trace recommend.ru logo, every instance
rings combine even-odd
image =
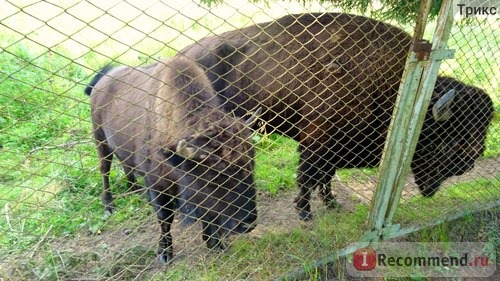
[[[348,258],[347,269],[348,274],[354,277],[466,277],[488,277],[494,275],[496,268],[496,254],[495,247],[492,243],[472,242],[448,242],[440,243],[436,242],[432,243],[408,242],[381,242],[376,249],[368,248],[359,248]]]

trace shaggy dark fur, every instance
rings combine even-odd
[[[249,140],[251,135],[250,124],[223,111],[206,75],[197,64],[184,58],[175,58],[141,68],[121,67],[101,70],[87,88],[91,95],[92,118],[104,187],[103,200],[107,212],[111,213],[114,207],[109,182],[109,173],[113,154],[119,158],[130,182],[136,184],[135,174],[144,175],[150,199],[158,218],[161,228],[161,236],[158,253],[160,261],[167,263],[173,258],[172,238],[169,230],[174,217],[174,210],[177,206],[189,218],[202,220],[204,238],[208,247],[226,248],[221,238],[231,232],[242,233],[251,231],[255,226],[257,216],[256,195],[253,178],[253,147]]]
[[[185,55],[195,60],[205,68],[226,108],[241,116],[257,107],[262,107],[267,131],[281,133],[298,141],[300,145],[300,159],[297,182],[301,190],[296,202],[302,219],[311,218],[309,200],[312,189],[319,185],[326,204],[336,205],[330,190],[330,182],[337,169],[349,167],[373,167],[379,164],[407,55],[411,42],[410,36],[399,28],[369,18],[353,15],[332,13],[290,15],[271,22],[256,25],[203,39],[181,51]],[[492,114],[491,100],[483,91],[448,78],[439,78],[436,88],[436,98],[444,94],[443,90],[457,87],[459,97],[453,106],[453,116],[450,121],[439,122],[427,118],[412,164],[417,183],[425,196],[433,195],[444,179],[469,169],[484,149],[484,139]],[[445,150],[451,154],[446,161],[437,163],[433,160],[452,144],[458,143],[454,150]],[[451,121],[459,117],[470,120],[464,123]]]

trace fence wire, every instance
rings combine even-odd
[[[189,2],[138,1],[0,1],[0,245],[0,280],[108,279],[231,280],[241,279],[264,280],[278,277],[296,268],[305,267],[362,237],[379,175],[378,167],[411,40],[412,24],[402,24],[390,19],[372,19],[376,11],[343,13],[329,3],[276,1],[262,4],[236,0],[210,6]],[[484,206],[498,204],[500,189],[499,75],[500,29],[497,18],[485,16],[467,19],[457,13],[448,47],[456,50],[455,58],[443,62],[412,164],[412,174],[408,178],[393,222],[404,226],[424,225]],[[453,89],[457,94],[450,103],[441,98]]]

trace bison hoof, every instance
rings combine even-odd
[[[226,250],[228,247],[228,245],[221,240],[220,241],[217,246],[217,250],[218,249],[222,251]]]
[[[207,247],[211,249],[221,250],[225,250],[229,247],[220,239],[219,239],[212,238],[208,239],[206,243],[207,243]]]
[[[171,253],[162,253],[158,255],[157,259],[159,263],[163,265],[167,265],[172,262],[173,256],[173,254]]]
[[[113,213],[114,212],[114,208],[112,207],[106,207],[104,211],[103,217],[105,218],[103,219],[106,219],[110,217]]]
[[[299,219],[304,220],[302,221],[307,221],[312,219],[313,216],[311,212],[309,211],[300,210],[299,213]]]
[[[343,206],[334,198],[333,199],[327,200],[324,201],[324,205],[325,204],[327,208],[332,209],[339,209]]]

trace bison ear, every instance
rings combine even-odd
[[[250,117],[244,122],[244,125],[250,128],[253,127],[253,126],[258,119],[261,115],[262,111],[262,109],[260,106],[256,111],[252,113]]]
[[[432,109],[433,118],[437,121],[445,121],[449,119],[451,117],[452,113],[450,107],[456,95],[456,91],[453,89],[449,91],[438,100],[434,105]]]
[[[196,150],[194,147],[190,147],[187,142],[183,139],[180,141],[179,141],[176,147],[176,153],[181,156],[188,159],[193,158],[195,154]]]

